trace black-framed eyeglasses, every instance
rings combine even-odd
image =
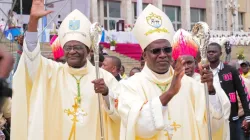
[[[165,54],[173,52],[172,51],[172,47],[166,47],[162,48],[157,48],[149,50],[152,54],[157,55],[158,55],[162,52],[166,53]]]
[[[65,46],[63,47],[64,51],[67,51],[68,52],[72,50],[73,49],[75,51],[79,51],[83,49],[84,47],[85,46],[78,45],[76,46]]]

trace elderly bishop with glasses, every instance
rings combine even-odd
[[[41,55],[40,44],[37,40],[38,36],[37,29],[39,19],[52,11],[44,11],[44,0],[33,0],[28,28],[25,38],[23,47],[24,51],[21,57],[17,70],[15,74],[13,87],[14,93],[12,104],[12,114],[11,139],[16,140],[101,140],[98,104],[98,93],[102,95],[101,102],[101,112],[103,117],[104,137],[107,140],[119,140],[119,119],[115,105],[115,99],[119,89],[117,80],[109,73],[100,68],[100,75],[101,79],[96,79],[96,73],[95,68],[87,59],[91,46],[90,31],[91,23],[80,11],[75,10],[66,17],[62,23],[59,30],[59,40],[63,50],[67,63],[65,64],[55,62],[46,58]]]
[[[141,73],[137,73],[127,80],[121,83],[123,88],[119,98],[118,110],[122,120],[121,129],[120,140],[207,140],[208,136],[206,112],[215,111],[211,114],[223,114],[223,108],[221,103],[216,97],[218,92],[212,85],[209,89],[210,96],[214,101],[210,106],[210,110],[206,110],[205,95],[204,87],[201,83],[196,81],[192,78],[185,75],[185,60],[180,56],[176,61],[174,70],[170,65],[172,60],[171,55],[172,50],[171,43],[175,34],[173,26],[169,18],[159,9],[152,5],[148,5],[137,19],[133,32],[143,51],[143,55],[146,63]],[[204,73],[200,76],[204,79],[204,82],[210,82],[209,80]]]

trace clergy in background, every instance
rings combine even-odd
[[[174,36],[172,45],[173,49],[172,55],[174,60],[176,61],[178,57],[182,56],[182,57],[185,61],[184,65],[185,67],[185,74],[190,77],[194,78],[196,81],[201,82],[205,80],[206,79],[201,79],[201,75],[199,73],[195,73],[195,69],[198,62],[199,63],[196,58],[199,54],[199,47],[196,43],[192,38],[192,35],[186,31],[182,29],[179,29],[175,34]],[[229,120],[231,105],[229,100],[226,94],[222,88],[214,83],[213,80],[213,75],[212,71],[210,71],[208,66],[208,73],[210,81],[209,83],[213,84],[217,94],[215,94],[214,99],[212,95],[209,101],[210,101],[211,104],[216,104],[217,100],[221,103],[222,109],[223,110],[219,111],[210,110],[211,117],[212,123],[212,130],[213,140],[229,140],[230,138],[229,125]],[[213,109],[213,107],[210,108]]]
[[[122,83],[122,91],[119,97],[118,109],[122,120],[121,129],[120,140],[204,140],[208,139],[207,128],[207,122],[206,113],[210,110],[206,110],[204,86],[192,78],[185,75],[184,60],[180,57],[178,58],[174,70],[170,65],[172,57],[171,53],[172,51],[171,43],[175,32],[172,24],[169,18],[159,9],[152,5],[148,5],[137,19],[133,32],[143,51],[143,56],[146,62],[144,67],[140,73],[136,74]],[[221,105],[219,101],[210,106],[215,110],[221,110]],[[214,97],[217,92],[213,86],[209,86],[209,93]],[[202,74],[201,77],[207,79],[206,75]],[[210,82],[205,80],[204,82]]]
[[[104,135],[106,140],[119,140],[119,120],[114,103],[115,98],[119,88],[117,80],[109,73],[100,68],[100,76],[102,79],[95,80],[96,75],[95,68],[87,59],[88,54],[91,46],[90,31],[91,22],[79,11],[75,10],[68,15],[61,24],[59,31],[59,40],[62,48],[56,48],[64,52],[67,64],[58,63],[51,60],[47,59],[41,55],[40,44],[37,40],[38,36],[37,29],[39,19],[52,11],[44,11],[44,4],[43,0],[33,0],[31,11],[29,24],[24,41],[24,51],[22,55],[16,72],[14,76],[14,82],[13,87],[14,93],[13,98],[12,113],[11,140],[57,140],[100,140],[100,126],[98,106],[98,97],[96,93],[102,94],[101,102],[104,125]]]

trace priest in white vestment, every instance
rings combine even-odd
[[[184,75],[185,73],[185,69],[183,65],[185,61],[180,57],[178,58],[174,70],[170,65],[172,57],[171,53],[172,51],[171,43],[175,32],[172,24],[169,18],[159,9],[152,5],[148,5],[140,15],[137,20],[134,28],[133,33],[143,50],[143,56],[146,62],[145,66],[141,72],[134,75],[127,80],[122,82],[122,91],[119,98],[118,110],[122,119],[120,140],[208,140],[206,112],[209,112],[210,110],[206,110],[204,86],[190,77]],[[210,95],[212,99],[216,101],[215,103],[211,104],[211,110],[215,111],[216,111],[216,114],[221,114],[222,107],[220,101],[216,99],[217,90],[213,86],[209,86],[209,93],[214,95]],[[202,75],[203,78],[207,78],[206,75]]]
[[[185,61],[185,74],[190,77],[194,78],[196,81],[200,82],[204,79],[201,79],[201,75],[199,73],[195,73],[195,69],[197,64],[198,64],[196,57],[201,54],[198,53],[199,49],[199,47],[193,39],[191,34],[186,31],[182,29],[179,29],[175,34],[173,40],[172,46],[173,50],[172,55],[174,60],[176,60],[180,55]],[[229,125],[229,118],[230,114],[231,106],[230,102],[226,94],[223,89],[219,85],[214,83],[213,80],[213,75],[212,71],[209,70],[208,75],[210,76],[209,78],[212,82],[217,92],[216,91],[215,97],[216,95],[216,100],[212,100],[214,99],[212,98],[209,100],[213,105],[218,99],[221,104],[222,108],[221,113],[217,113],[218,111],[209,110],[211,115],[210,115],[212,123],[212,130],[213,140],[229,140],[230,138]]]
[[[38,19],[52,12],[50,11],[44,11],[44,5],[43,0],[33,0],[28,28],[24,41],[23,52],[18,67],[14,76],[13,87],[14,91],[12,105],[12,114],[11,139],[16,140],[101,140],[100,125],[100,121],[98,105],[98,93],[102,94],[101,97],[101,111],[103,118],[104,136],[106,140],[119,140],[119,117],[116,110],[115,103],[116,96],[120,89],[117,80],[109,73],[100,68],[100,79],[95,80],[96,76],[95,67],[86,59],[91,48],[90,29],[91,23],[80,11],[75,10],[66,17],[62,23],[59,30],[59,40],[62,48],[55,48],[59,50],[63,50],[67,63],[65,64],[55,62],[46,58],[41,55],[40,44],[37,40],[38,36],[37,29]]]

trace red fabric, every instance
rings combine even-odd
[[[56,60],[64,56],[64,52],[63,48],[62,48],[57,35],[54,35],[51,40],[50,43],[52,50],[55,61]]]
[[[21,55],[22,53],[22,51],[18,50],[17,53]]]
[[[119,53],[134,59],[136,60],[140,60],[140,58],[142,54],[142,50],[139,44],[129,44],[121,43],[117,43],[116,46],[115,52]],[[110,44],[105,42],[101,42],[100,44],[101,44],[106,48],[110,48]]]
[[[195,73],[200,73],[198,66],[196,69],[195,67]]]

